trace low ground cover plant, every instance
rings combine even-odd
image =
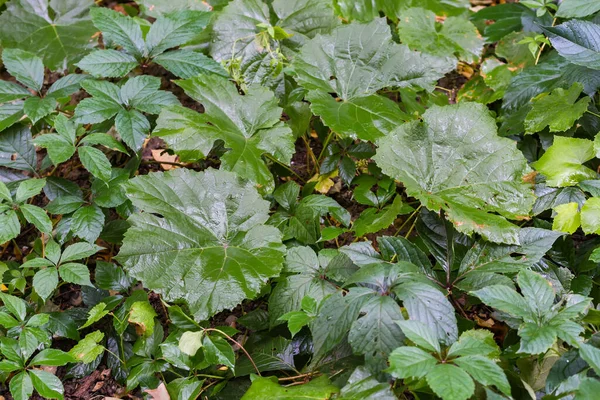
[[[598,175],[600,164],[600,3],[596,0],[469,1],[465,0],[140,0],[136,1],[0,0],[0,394],[16,400],[116,398],[177,399],[491,399],[597,399],[600,388],[600,182]]]

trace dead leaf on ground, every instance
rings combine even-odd
[[[171,164],[162,164],[162,162],[172,163],[177,162],[178,156],[176,155],[171,155],[167,153],[164,149],[151,149],[153,159],[156,161],[161,162],[160,166],[164,170],[170,170],[178,167]]]
[[[143,391],[150,395],[152,399],[157,400],[170,400],[170,397],[168,393],[165,385],[161,381],[161,384],[155,389],[147,389]]]

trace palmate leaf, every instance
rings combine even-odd
[[[221,11],[212,24],[212,39],[209,51],[212,58],[221,63],[226,63],[238,59],[240,71],[246,84],[259,83],[271,86],[279,86],[282,82],[282,74],[278,73],[271,62],[276,58],[275,51],[279,49],[285,54],[289,55],[308,39],[326,33],[339,24],[338,19],[334,16],[330,1],[324,0],[273,0],[272,5],[272,14],[267,3],[261,0],[234,0]],[[266,36],[267,32],[258,26],[262,24],[268,26],[279,27],[292,36],[282,40],[273,40]],[[259,34],[269,41],[271,48],[270,52],[257,38]]]
[[[549,126],[551,132],[558,132],[565,131],[573,126],[576,121],[586,112],[591,99],[587,97],[577,101],[583,89],[583,85],[575,83],[567,90],[560,88],[554,89],[550,94],[543,93],[535,97],[532,101],[532,108],[527,115],[525,121],[525,126],[528,133],[538,132]]]
[[[273,177],[267,166],[261,157],[265,152],[284,164],[288,164],[294,151],[294,139],[291,131],[280,119],[282,110],[277,105],[277,100],[272,92],[264,88],[252,86],[246,95],[240,95],[235,85],[222,76],[204,75],[177,82],[189,96],[200,102],[204,107],[205,112],[201,114],[190,109],[178,106],[168,108],[162,111],[157,121],[157,126],[153,134],[163,139],[180,157],[183,161],[193,161],[206,157],[217,140],[223,140],[229,150],[221,158],[221,168],[235,172],[242,177],[250,180],[264,191],[271,191],[274,186]]]
[[[483,40],[479,35],[476,27],[467,19],[463,17],[448,17],[438,30],[436,23],[436,16],[433,12],[419,8],[412,8],[402,12],[398,29],[401,41],[413,49],[440,56],[452,56],[456,53],[460,59],[472,62],[479,60],[483,47]]]
[[[479,233],[487,240],[498,243],[519,244],[518,228],[507,220],[527,217],[533,206],[534,198],[531,185],[522,180],[529,171],[526,160],[513,140],[497,137],[495,122],[483,104],[463,103],[457,105],[430,108],[423,116],[423,122],[413,122],[405,124],[378,142],[379,148],[374,158],[385,174],[404,182],[408,194],[419,199],[425,207],[433,211],[443,210],[459,232],[468,234]]]
[[[435,82],[447,72],[453,69],[454,63],[449,59],[426,55],[411,51],[407,46],[394,43],[386,20],[379,18],[368,24],[355,23],[337,28],[329,35],[319,36],[304,45],[292,64],[293,71],[299,84],[309,91],[307,98],[311,103],[312,111],[321,117],[326,125],[342,135],[373,141],[391,131],[408,118],[393,101],[377,94],[376,91],[389,86],[400,87],[416,86],[431,90]],[[339,101],[329,94],[334,92]]]
[[[14,47],[29,51],[43,57],[45,65],[52,70],[63,69],[70,67],[85,53],[91,42],[95,29],[89,20],[89,10],[94,4],[94,0],[39,0],[35,2],[24,0],[13,0],[6,4],[7,9],[0,17],[0,42],[3,47]]]
[[[268,218],[269,203],[261,198],[256,190],[230,172],[211,170],[200,172],[179,169],[171,172],[152,174],[135,178],[126,186],[127,194],[133,204],[145,212],[133,214],[128,220],[132,226],[126,233],[118,258],[130,275],[142,281],[145,287],[156,291],[170,301],[186,300],[196,320],[204,320],[218,312],[235,306],[245,299],[254,297],[268,278],[277,275],[282,267],[284,248],[281,243],[281,234],[276,228],[262,225]]]

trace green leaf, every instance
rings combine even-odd
[[[127,74],[138,65],[137,60],[132,56],[126,53],[110,49],[105,50],[96,50],[87,55],[80,61],[76,64],[80,69],[87,72],[95,77],[101,77],[116,78],[125,76]]]
[[[357,367],[349,378],[346,384],[341,390],[341,398],[345,400],[396,400],[396,398],[387,382],[383,383],[378,381],[366,368],[361,366]]]
[[[32,383],[36,391],[42,396],[46,398],[56,399],[63,400],[64,389],[61,381],[53,374],[49,372],[41,370],[33,369],[29,371]]]
[[[559,5],[558,11],[555,16],[563,18],[579,18],[594,14],[600,10],[600,3],[594,0],[563,0]]]
[[[25,88],[13,82],[2,80],[4,81],[0,81],[0,103],[10,102],[16,100],[26,98],[32,96],[31,92]]]
[[[27,204],[22,204],[19,208],[25,218],[28,222],[32,224],[42,233],[51,234],[52,230],[52,223],[45,210],[39,207],[33,205]]]
[[[93,244],[81,242],[70,245],[63,252],[60,259],[60,263],[64,263],[81,259],[89,257],[93,255],[104,248]]]
[[[100,150],[90,146],[82,146],[77,149],[80,160],[85,168],[94,176],[106,182],[110,180],[112,172],[111,164],[104,153]]]
[[[291,334],[292,338],[305,326],[313,319],[303,311],[292,311],[284,314],[278,318],[278,321],[286,321],[289,330]]]
[[[18,187],[15,196],[15,202],[20,203],[41,193],[42,190],[46,184],[46,179],[42,178],[31,178],[33,179],[28,179],[21,182]]]
[[[464,276],[468,279],[470,273],[495,272],[502,273],[517,272],[525,267],[529,267],[540,261],[540,260],[552,247],[554,243],[562,234],[558,232],[554,232],[549,230],[536,228],[523,228],[519,230],[519,241],[520,245],[503,245],[490,243],[482,240],[478,241],[472,246],[461,260],[459,270],[459,276]],[[523,255],[515,258],[515,254]]]
[[[33,54],[23,50],[9,48],[2,51],[2,60],[7,71],[21,83],[36,92],[40,91],[42,87],[44,79],[44,67],[42,59]]]
[[[185,44],[195,38],[203,29],[210,20],[211,14],[207,12],[190,10],[181,8],[181,10],[161,16],[153,23],[146,37],[146,46],[150,57],[154,57],[169,49]]]
[[[204,74],[215,74],[221,76],[227,77],[228,73],[219,63],[201,53],[185,49],[181,50],[169,51],[155,57],[153,61],[160,65],[178,77],[187,79]]]
[[[276,0],[272,2],[272,12],[266,3],[260,0],[233,0],[216,16],[211,25],[211,39],[209,50],[210,56],[219,63],[230,64],[235,73],[241,76],[245,84],[262,84],[266,86],[273,87],[283,83],[281,74],[282,62],[273,52],[278,51],[285,55],[293,56],[298,47],[309,39],[328,32],[339,23],[328,0]],[[274,40],[268,33],[269,27],[293,36],[284,39]],[[271,51],[265,51],[266,44],[270,45]]]
[[[90,79],[90,75],[80,74],[71,74],[64,76],[53,83],[48,89],[45,96],[57,99],[69,96],[76,92],[80,89],[81,83],[85,80]]]
[[[24,115],[23,110],[23,101],[15,101],[11,103],[0,104],[0,131],[4,131],[5,129],[10,127],[21,119]],[[1,166],[9,162],[0,158]],[[16,164],[15,162],[10,164]],[[0,151],[2,151],[1,147]]]
[[[525,323],[519,327],[518,335],[522,338],[518,352],[520,353],[535,354],[541,354],[546,352],[557,340],[557,331],[555,327],[547,324],[539,325],[541,324]]]
[[[128,53],[137,58],[142,57],[146,52],[144,41],[142,37],[142,30],[135,20],[120,13],[108,8],[99,7],[91,9],[90,13],[93,23],[103,34],[105,40],[123,47]]]
[[[240,96],[235,85],[223,77],[209,75],[176,82],[188,95],[201,103],[205,111],[201,114],[184,107],[176,106],[168,108],[160,114],[153,134],[162,138],[180,157],[183,161],[193,161],[206,157],[216,140],[223,140],[228,150],[221,158],[221,168],[238,173],[241,177],[254,181],[263,191],[271,191],[274,187],[273,178],[271,173],[261,157],[265,153],[272,156],[284,164],[288,164],[294,151],[292,131],[280,121],[282,109],[277,106],[277,100],[271,91],[260,87],[252,87],[245,96]]]
[[[291,274],[281,278],[273,290],[269,299],[269,319],[271,327],[281,323],[280,317],[288,313],[301,310],[301,302],[306,296],[310,297],[319,302],[330,294],[335,293],[336,289],[335,285],[322,278],[323,271],[320,267],[317,255],[310,247],[294,247],[287,251],[284,271]]]
[[[413,377],[416,378],[422,378],[428,374],[438,362],[438,360],[430,354],[416,347],[405,346],[399,347],[392,352],[389,358],[389,368],[385,371],[397,378],[404,379]]]
[[[38,366],[61,366],[65,365],[70,362],[75,362],[75,360],[71,354],[58,349],[44,349],[35,356],[29,363],[29,365]]]
[[[406,214],[414,210],[413,208],[405,204],[402,200],[401,196],[396,196],[392,204],[389,205],[380,210],[373,208],[369,208],[361,213],[358,219],[354,221],[352,226],[358,238],[370,233],[375,233],[388,227],[393,224],[399,214]]]
[[[79,329],[83,329],[87,327],[92,325],[100,320],[110,312],[109,310],[106,310],[106,303],[100,302],[88,311],[88,317],[86,321]],[[102,338],[95,340],[95,342],[99,342]],[[94,339],[97,336],[93,336]],[[88,335],[89,336],[92,334]]]
[[[268,398],[277,399],[293,400],[314,399],[329,399],[335,394],[339,392],[339,389],[331,383],[328,377],[324,375],[317,378],[307,383],[290,387],[279,386],[276,379],[264,377],[256,377],[252,382],[252,384],[245,394],[240,398],[243,400],[263,400]]]
[[[558,52],[562,56],[573,64],[580,65],[591,69],[600,70],[600,44],[597,39],[600,34],[600,25],[594,23],[589,21],[577,20],[571,20],[554,27],[544,27],[542,28],[547,34],[553,46]]]
[[[231,173],[224,171],[209,170],[200,173],[189,170],[180,169],[163,173],[156,173],[135,178],[126,186],[127,194],[133,204],[145,212],[133,214],[128,220],[132,226],[126,233],[118,258],[132,277],[141,280],[146,288],[157,291],[168,301],[185,300],[197,321],[204,320],[225,308],[233,308],[244,299],[254,297],[260,290],[266,279],[277,275],[280,271],[284,252],[279,231],[273,227],[262,225],[268,218],[269,203],[261,199],[257,191]]]
[[[507,396],[511,396],[511,388],[504,372],[495,362],[481,355],[471,355],[458,358],[453,362],[458,366],[472,376],[475,380],[483,385],[488,386],[494,385],[503,392]]]
[[[49,213],[57,215],[60,214],[68,214],[73,212],[80,208],[85,202],[79,197],[73,196],[67,196],[56,197],[53,201],[49,202],[46,208]]]
[[[123,141],[133,150],[140,150],[145,139],[150,129],[150,124],[147,118],[143,114],[136,110],[129,110],[121,109],[115,119],[115,124],[117,131],[121,136]]]
[[[27,117],[31,120],[32,124],[35,124],[41,119],[52,113],[55,109],[57,104],[56,100],[50,97],[43,98],[35,97],[30,97],[26,99],[23,105],[23,110]]]
[[[479,290],[471,292],[471,294],[478,297],[487,305],[496,309],[510,314],[523,319],[527,319],[532,317],[532,310],[523,297],[514,290],[507,286],[501,285],[492,285]]]
[[[75,2],[67,0],[39,0],[34,2],[27,0],[14,0],[6,3],[6,10],[0,17],[0,39],[4,48],[16,47],[42,56],[46,66],[52,70],[61,70],[71,67],[75,61],[88,51],[89,44],[96,30],[89,21],[89,10],[94,4],[94,0],[84,0]]]
[[[560,88],[555,89],[550,93],[543,93],[535,97],[532,101],[533,106],[527,115],[525,121],[525,127],[528,133],[538,132],[549,126],[551,132],[560,132],[565,131],[572,127],[579,118],[586,112],[591,99],[587,97],[577,101],[584,87],[579,83],[575,83],[567,90]]]
[[[10,381],[9,386],[10,392],[14,400],[28,400],[33,393],[33,389],[34,389],[32,381],[27,371],[23,371],[13,377]]]
[[[313,321],[310,327],[313,339],[314,353],[314,358],[318,360],[342,342],[344,338],[359,315],[362,308],[366,301],[373,296],[373,291],[366,288],[352,288],[345,296],[340,292],[331,295],[322,301],[317,317]]]
[[[129,313],[128,322],[136,325],[136,332],[141,336],[148,338],[154,333],[154,326],[155,324],[154,319],[157,315],[154,309],[148,301],[139,301],[132,304]]]
[[[21,228],[18,215],[15,210],[9,210],[3,213],[0,213],[0,244],[3,244],[19,235]]]
[[[446,57],[451,57],[457,54],[459,59],[470,62],[479,61],[483,48],[483,41],[478,33],[477,28],[467,19],[463,17],[452,17],[446,18],[443,24],[436,23],[436,16],[434,12],[418,8],[411,8],[402,12],[398,28],[398,33],[401,41],[412,49],[435,55]]]
[[[570,203],[562,204],[554,207],[555,214],[552,226],[552,230],[564,232],[571,234],[575,232],[579,228],[581,221],[581,216],[579,210],[579,205],[575,202]]]
[[[20,321],[24,321],[26,316],[26,302],[18,297],[7,294],[0,292],[0,299],[4,304],[10,313],[17,317]]]
[[[80,144],[95,145],[101,145],[111,150],[118,151],[125,154],[128,154],[125,146],[116,139],[107,133],[102,133],[96,132],[85,136],[80,142]]]
[[[579,354],[589,365],[596,373],[600,373],[600,349],[594,347],[589,344],[584,343],[579,346]]]
[[[433,392],[445,400],[467,400],[473,395],[475,387],[474,383],[470,376],[460,368],[450,364],[438,364],[426,376],[427,382]]]
[[[203,11],[211,11],[212,7],[207,3],[194,0],[140,0],[136,2],[140,7],[141,11],[145,14],[150,16],[156,18],[174,11],[185,9]],[[210,4],[215,5],[214,0]]]
[[[378,17],[381,10],[388,18],[395,20],[404,7],[404,4],[400,2],[389,2],[385,0],[334,0],[334,8],[337,14],[343,18],[350,21],[354,20],[362,22],[369,22]]]
[[[79,263],[66,263],[59,266],[59,273],[62,279],[66,282],[72,283],[85,286],[93,287],[93,286],[90,280],[90,274],[87,266]]]
[[[399,108],[397,104],[375,92],[387,86],[406,87],[422,87],[431,90],[435,82],[453,67],[453,63],[449,60],[413,52],[406,46],[394,43],[388,26],[385,19],[377,19],[365,25],[355,23],[337,28],[329,35],[318,36],[306,44],[294,59],[292,67],[299,84],[309,91],[307,98],[311,103],[312,111],[321,117],[326,125],[343,135],[372,141],[385,135],[409,118]],[[338,101],[328,93],[335,93]]]
[[[435,331],[431,330],[426,324],[417,320],[407,320],[405,321],[395,321],[399,326],[406,337],[418,346],[428,351],[440,353],[441,351],[440,345]]]
[[[105,217],[103,211],[97,206],[91,205],[82,207],[73,214],[71,222],[71,231],[78,237],[92,243],[96,241],[104,226]]]
[[[33,286],[37,294],[44,300],[48,299],[52,294],[57,287],[59,282],[58,277],[58,273],[55,267],[51,267],[42,269],[35,273],[33,280]]]
[[[512,140],[497,136],[495,122],[484,105],[473,103],[461,103],[457,105],[430,108],[423,116],[424,122],[407,123],[379,141],[379,148],[374,158],[384,173],[403,182],[409,195],[417,197],[425,207],[436,212],[443,209],[458,231],[469,234],[476,232],[489,241],[518,244],[518,228],[505,218],[514,219],[530,213],[534,199],[531,187],[521,179],[529,172],[527,162]],[[472,140],[476,133],[478,141]]]
[[[395,291],[398,298],[402,300],[405,307],[411,320],[419,321],[433,330],[438,341],[447,345],[452,343],[458,339],[458,329],[454,309],[447,298],[437,289],[429,285],[416,281],[409,281],[399,286]]]
[[[7,202],[12,202],[12,198],[10,190],[9,190],[4,182],[0,181],[0,200],[3,200]]]
[[[190,356],[194,356],[201,347],[203,346],[202,341],[204,334],[202,331],[198,331],[194,332],[190,331],[185,331],[182,335],[179,341],[178,348],[184,353]]]
[[[121,100],[120,89],[112,83],[105,81],[86,80],[82,84],[83,88],[94,97],[83,99],[77,106],[75,110],[75,121],[79,123],[99,123],[111,118],[115,115],[122,109]]]
[[[478,355],[490,357],[495,357],[500,354],[500,350],[494,339],[494,335],[489,331],[480,329],[478,330],[471,330],[463,332],[457,341],[453,343],[448,352],[448,357],[463,356],[471,356]]]
[[[220,337],[206,335],[203,339],[203,350],[206,360],[212,365],[217,365],[222,364],[234,371],[235,365],[235,355],[231,346],[226,340]]]
[[[365,363],[372,371],[382,371],[386,366],[386,361],[393,350],[403,344],[404,338],[402,332],[397,323],[404,318],[401,309],[395,300],[388,296],[382,296],[376,295],[365,303],[360,311],[363,315],[352,324],[348,337],[348,341],[355,354],[365,354]]]
[[[7,373],[9,373],[23,369],[22,368],[22,366],[17,362],[9,360],[4,360],[0,361],[0,371]]]
[[[531,309],[537,312],[540,317],[550,312],[550,310],[554,302],[556,294],[550,282],[541,275],[526,269],[522,269],[517,276],[517,282],[521,290],[521,293]]]
[[[76,150],[74,145],[76,128],[72,121],[68,120],[62,113],[55,118],[55,124],[56,134],[44,134],[36,137],[33,142],[35,145],[46,149],[50,158],[55,166],[70,159]]]
[[[600,198],[596,197],[592,197],[587,199],[584,205],[582,206],[580,215],[581,219],[581,226],[583,230],[586,234],[600,234]]]
[[[113,290],[120,291],[127,290],[134,281],[127,275],[125,273],[121,267],[111,263],[100,261],[96,261],[96,267],[94,276],[96,285],[100,288],[106,290]]]

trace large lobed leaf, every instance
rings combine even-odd
[[[281,243],[281,233],[275,228],[263,224],[268,218],[269,203],[263,200],[252,186],[243,182],[232,173],[210,169],[203,172],[179,169],[174,171],[152,174],[135,178],[126,185],[127,194],[134,205],[144,211],[132,215],[129,219],[131,227],[126,233],[118,259],[133,277],[142,281],[145,287],[162,294],[166,300],[173,301],[184,300],[197,320],[204,320],[222,310],[234,307],[246,298],[254,298],[269,277],[276,276],[282,268],[284,247]]]
[[[7,3],[7,9],[0,17],[0,42],[3,47],[14,47],[30,51],[43,57],[45,65],[51,69],[65,69],[72,66],[87,50],[91,43],[95,29],[89,20],[89,10],[94,4],[94,0],[40,0],[36,1],[26,0],[14,0]]]
[[[282,83],[282,76],[276,69],[277,50],[291,58],[293,51],[306,41],[320,33],[326,33],[339,24],[333,13],[330,1],[324,0],[275,0],[271,2],[272,11],[267,3],[261,0],[234,0],[227,5],[214,20],[212,27],[212,40],[209,49],[210,54],[217,62],[238,64],[244,82],[248,84],[259,83],[274,87]],[[278,40],[264,36],[267,32],[259,26],[279,27],[292,37]],[[265,47],[261,37],[268,41],[270,47]]]
[[[374,140],[385,135],[408,118],[394,102],[376,93],[380,89],[390,86],[397,87],[407,87],[416,86],[431,90],[435,82],[454,67],[454,63],[450,59],[431,56],[411,51],[407,46],[393,43],[390,30],[384,18],[379,18],[368,24],[355,23],[337,28],[330,35],[319,36],[307,43],[295,58],[292,66],[299,84],[309,91],[307,98],[311,103],[312,111],[321,117],[326,125],[344,136],[357,137],[364,140]],[[334,98],[329,93],[336,93]]]
[[[479,233],[487,240],[500,243],[519,244],[518,228],[506,219],[527,218],[535,199],[530,185],[522,179],[529,171],[526,160],[513,140],[498,137],[495,122],[483,104],[463,103],[458,105],[431,108],[423,116],[423,121],[407,123],[379,141],[379,148],[374,158],[385,173],[401,181],[406,187],[408,194],[419,199],[425,207],[433,211],[443,210],[459,231],[466,234]]]
[[[255,183],[266,191],[272,190],[274,186],[273,177],[261,156],[266,153],[283,163],[288,164],[294,151],[294,144],[292,132],[280,119],[282,110],[277,105],[277,100],[272,92],[262,87],[251,86],[245,96],[239,94],[235,85],[223,77],[211,75],[204,75],[194,78],[177,82],[189,96],[200,102],[206,111],[201,114],[187,108],[178,106],[170,107],[162,111],[158,119],[156,128],[153,134],[160,137],[185,161],[193,161],[206,157],[217,140],[222,140],[229,149],[221,158],[221,166]]]

